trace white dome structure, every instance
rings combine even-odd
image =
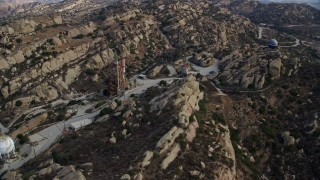
[[[5,135],[1,134],[3,135],[0,135],[0,157],[1,159],[6,157],[8,158],[12,155],[14,155],[15,149],[14,141],[9,136]]]

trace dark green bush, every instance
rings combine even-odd
[[[222,125],[226,125],[227,124],[224,118],[223,114],[222,114],[218,112],[214,112],[212,115],[212,118],[219,123],[224,124]]]
[[[19,140],[20,144],[24,144],[28,142],[29,142],[30,139],[26,136],[22,134],[18,134],[17,137]]]
[[[20,44],[21,42],[22,44],[22,40],[23,39],[20,38],[16,39],[16,42]]]
[[[79,102],[76,100],[72,100],[68,102],[70,103],[67,104],[67,106],[71,106],[77,104]]]
[[[80,34],[78,35],[74,37],[72,38],[74,39],[81,39],[85,37],[83,34]]]
[[[163,80],[162,79],[159,83],[160,86],[166,86],[167,84],[167,82]]]
[[[15,104],[18,108],[19,107],[23,104],[22,101],[18,100],[15,102]]]
[[[95,70],[93,69],[88,69],[90,68],[86,69],[85,74],[92,76],[93,75],[97,74]]]
[[[103,109],[100,111],[99,117],[100,116],[101,117],[107,114],[110,114],[114,111],[110,108],[108,107]]]

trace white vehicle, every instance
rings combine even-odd
[[[147,78],[146,75],[142,74],[138,75],[138,78],[141,79],[146,79]]]

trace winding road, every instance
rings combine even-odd
[[[293,45],[283,46],[278,46],[281,47],[288,48],[292,47],[296,47],[300,45],[301,44],[300,41],[301,43],[300,39],[299,39],[294,36],[290,35],[290,37],[294,38],[296,40],[292,43],[294,43]],[[258,29],[258,39],[262,39],[263,33],[263,29],[266,29],[264,28],[259,26]],[[263,47],[268,47],[266,46],[260,46]]]
[[[93,119],[98,116],[101,110],[97,109],[90,113],[86,113],[88,109],[94,108],[94,104],[86,104],[88,105],[79,106],[77,110],[77,114],[70,119],[65,121],[61,121],[50,126],[40,131],[29,136],[31,146],[28,154],[26,157],[22,157],[18,156],[18,157],[14,159],[10,159],[4,163],[3,167],[0,171],[0,175],[4,173],[5,171],[10,170],[16,169],[24,165],[28,161],[44,152],[54,143],[63,136],[64,130],[69,127],[71,123],[86,119]],[[128,97],[132,94],[140,94],[144,92],[148,88],[152,86],[157,86],[159,82],[163,80],[170,84],[176,79],[182,79],[180,78],[163,78],[159,79],[144,79],[146,80],[137,79],[137,84],[141,85],[133,89],[129,90],[125,92],[125,96],[120,97],[120,99],[125,99],[123,98]],[[52,106],[55,106],[59,104],[67,104],[69,101],[61,99],[51,103]],[[40,106],[33,109],[26,112],[33,114],[35,111],[48,110],[42,109],[45,106]],[[86,100],[87,95],[84,96],[76,99],[77,100]],[[1,127],[2,125],[0,127],[7,130],[5,127]]]

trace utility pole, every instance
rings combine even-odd
[[[116,92],[118,96],[120,88],[119,83],[120,85],[119,74],[119,65],[118,58],[115,52],[116,67],[116,69],[117,73],[116,71],[117,75],[117,92]]]

